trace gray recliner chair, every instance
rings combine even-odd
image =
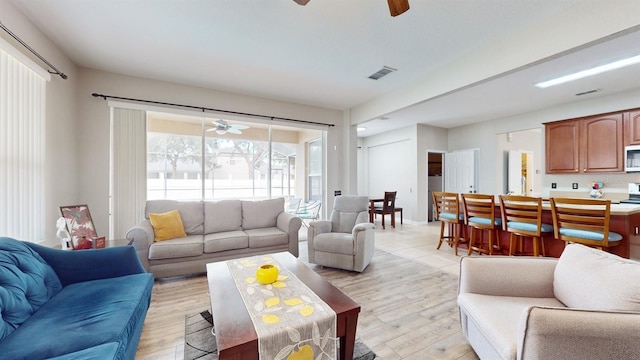
[[[309,262],[324,266],[359,272],[363,272],[372,259],[375,249],[375,226],[369,222],[369,200],[367,196],[337,196],[335,200],[333,209],[329,220],[314,221],[309,224],[308,233],[308,248]]]

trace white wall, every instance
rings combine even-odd
[[[416,175],[417,181],[415,194],[412,207],[414,208],[412,220],[419,222],[427,222],[428,194],[428,152],[446,152],[448,148],[448,133],[447,129],[423,125],[417,125],[417,132],[418,135],[417,140],[416,155],[417,159],[416,168]]]
[[[404,219],[414,223],[427,222],[427,151],[447,151],[447,129],[433,127],[425,125],[413,125],[385,133],[372,136],[359,140],[358,159],[358,172],[359,176],[357,180],[359,194],[374,197],[382,197],[385,191],[398,191],[396,205],[403,208]]]
[[[110,95],[200,106],[212,108],[304,120],[336,125],[328,128],[327,144],[329,154],[327,164],[327,183],[328,189],[339,187],[341,178],[338,174],[342,171],[340,157],[333,154],[342,146],[342,111],[327,109],[260,98],[134,77],[81,68],[79,72],[79,84],[77,93],[78,105],[78,147],[81,151],[78,160],[79,193],[78,197],[82,202],[90,205],[92,215],[99,231],[108,228],[109,150],[109,108],[105,100],[91,96],[93,92]],[[112,237],[119,237],[125,234],[112,234]]]
[[[58,207],[62,205],[88,204],[98,232],[106,235],[108,227],[109,149],[109,109],[106,101],[90,96],[94,92],[111,95],[201,106],[229,110],[305,120],[336,125],[328,128],[327,141],[327,189],[346,188],[342,184],[346,181],[354,181],[356,169],[347,168],[355,159],[356,140],[343,125],[344,111],[322,108],[218,91],[109,73],[91,69],[77,67],[13,6],[13,2],[2,0],[0,4],[1,21],[11,30],[68,76],[66,81],[55,75],[47,86],[46,177],[46,223],[51,225],[51,239],[55,240],[55,220],[60,216]],[[2,30],[0,35],[39,63],[37,59]],[[351,161],[344,161],[342,154],[353,153]],[[333,197],[332,191],[327,204],[326,208],[332,208]],[[112,234],[117,237],[125,234]]]
[[[579,117],[640,107],[640,90],[635,90],[605,97],[589,99],[553,107],[538,111],[461,127],[448,129],[449,151],[472,148],[479,148],[479,192],[494,193],[499,179],[503,176],[497,167],[496,152],[497,154],[496,134],[534,128],[544,128],[543,123],[548,122]],[[579,182],[581,187],[592,181],[604,181],[610,183],[619,183],[640,181],[640,175],[636,174],[596,175],[592,174],[584,175],[544,175],[544,163],[543,161],[542,190],[542,196],[548,196],[551,181],[560,182],[558,190],[570,189],[571,182]],[[542,159],[546,156],[543,145],[542,147]],[[541,132],[542,145],[544,143],[544,131]]]

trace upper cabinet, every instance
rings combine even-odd
[[[579,123],[576,119],[545,124],[545,135],[546,173],[574,173],[578,172],[579,166]]]
[[[640,109],[636,109],[625,113],[624,123],[625,145],[640,145]]]
[[[549,123],[545,124],[546,144],[546,172],[552,174],[575,173],[624,172],[624,144],[623,133],[625,113],[615,113]]]

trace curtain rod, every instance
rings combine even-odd
[[[0,21],[0,27],[28,50],[42,61],[48,66],[56,71],[46,70],[51,74],[59,75],[62,79],[66,79],[69,77],[60,71],[53,65],[38,53],[21,39],[11,31],[3,24]]]
[[[264,115],[225,110],[197,106],[180,104],[140,99],[121,97],[96,93],[92,93],[92,97],[100,97],[106,100],[109,98],[114,99],[138,102],[152,104],[186,108],[199,110],[203,112],[208,111],[222,112],[228,114],[238,115],[254,117],[272,120],[278,120],[317,125],[321,125],[331,127],[336,126],[333,124],[329,124],[303,120]]]

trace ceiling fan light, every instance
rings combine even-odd
[[[215,132],[220,135],[223,135],[227,133],[227,131],[223,129],[216,129]]]

